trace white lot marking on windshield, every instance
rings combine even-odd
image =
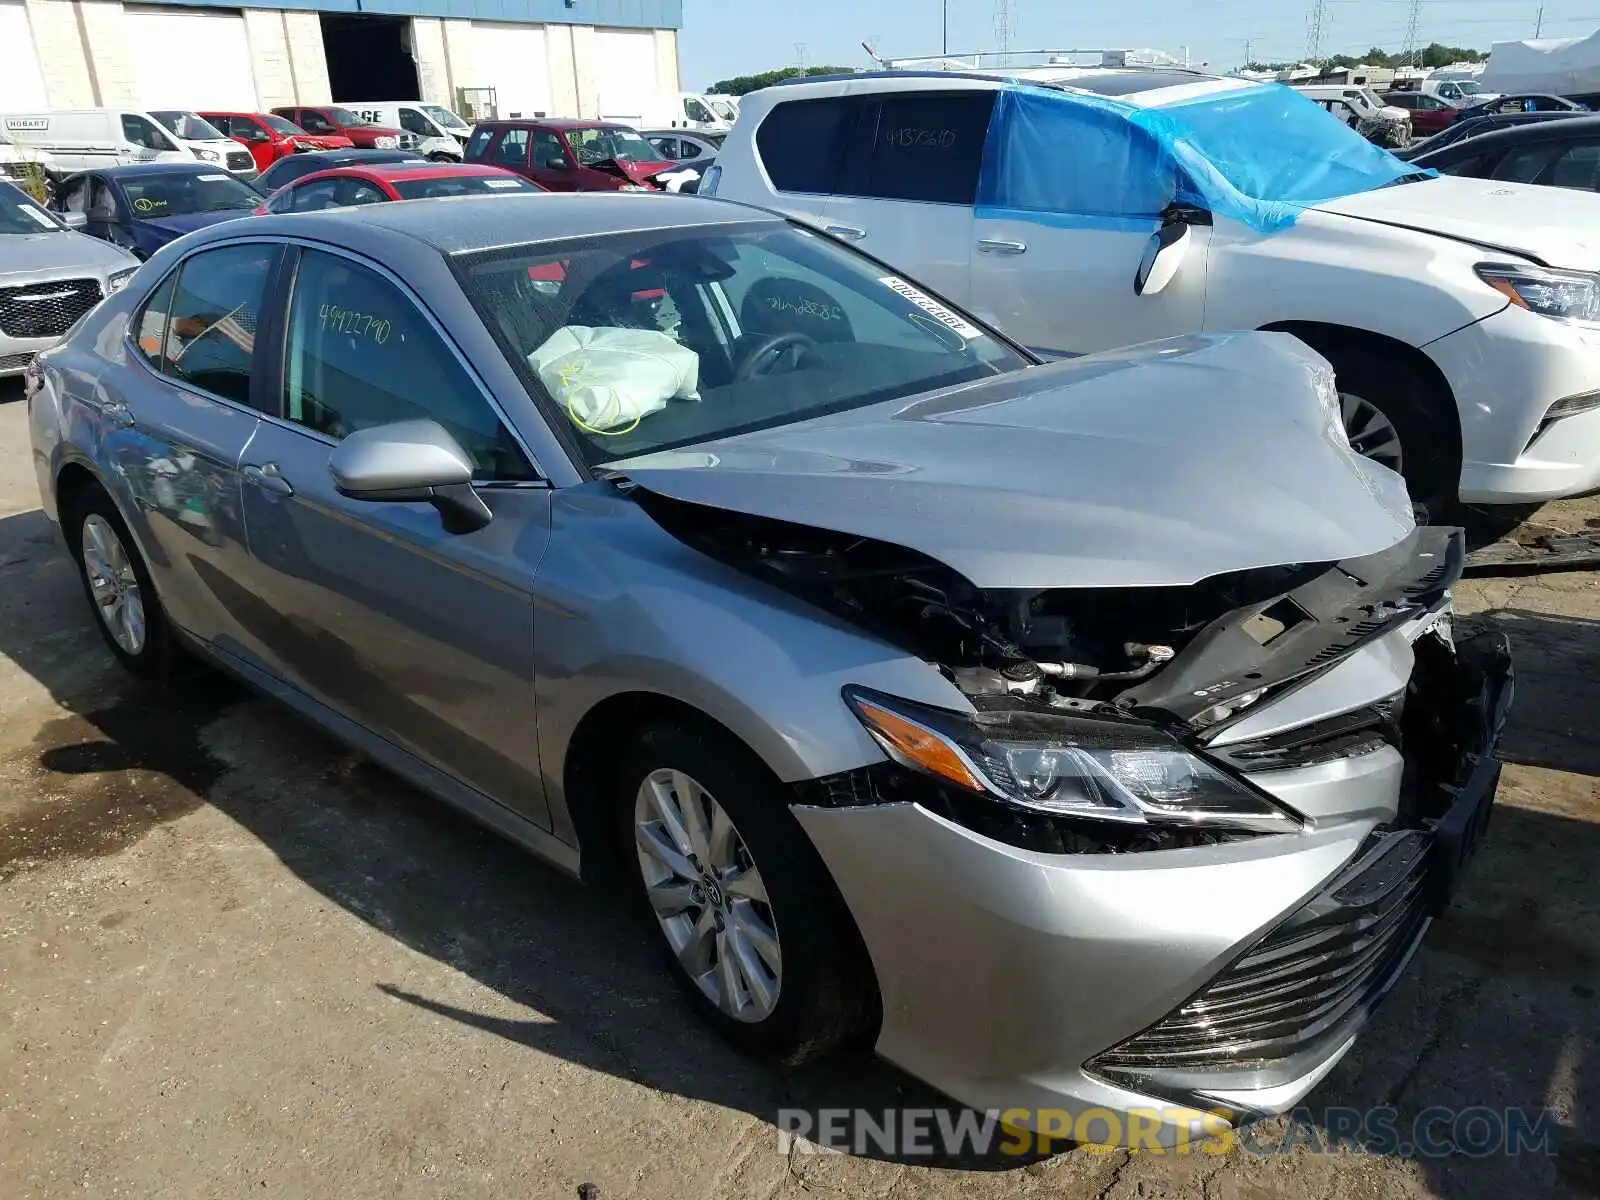
[[[19,205],[20,210],[49,231],[59,228],[48,215],[29,205]]]
[[[483,182],[485,187],[495,189],[516,189],[522,186],[519,180],[501,179],[487,179]]]
[[[232,177],[224,174],[203,174],[196,177],[202,181],[226,181]]]
[[[902,279],[892,276],[880,277],[879,282],[912,302],[946,327],[968,339],[982,337],[981,331],[954,312],[943,306]]]

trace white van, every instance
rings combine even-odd
[[[679,111],[670,123],[672,127],[719,133],[725,133],[732,127],[732,122],[718,115],[705,95],[695,93],[683,92],[678,95]]]
[[[400,129],[417,136],[416,152],[434,161],[461,161],[465,144],[472,127],[451,110],[439,105],[412,100],[408,101],[366,102],[344,105],[369,123]]]
[[[259,171],[249,150],[238,141],[228,136],[194,112],[182,110],[151,110],[149,114],[188,151],[198,160],[218,165],[241,179],[248,180],[256,177]]]
[[[1435,70],[1424,79],[1420,89],[1423,93],[1445,101],[1458,108],[1486,102],[1499,98],[1499,93],[1483,90],[1479,79],[1483,68],[1448,67]]]
[[[0,114],[0,137],[18,147],[37,153],[51,179],[58,179],[81,170],[159,161],[192,162],[195,157],[146,112],[129,109],[84,109]]]

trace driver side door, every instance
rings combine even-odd
[[[550,492],[485,389],[419,299],[374,264],[341,253],[305,248],[293,269],[273,411],[262,424],[241,462],[244,519],[251,573],[239,607],[265,669],[315,709],[354,723],[428,766],[548,827],[533,731],[533,574],[549,537]],[[475,463],[474,488],[494,514],[490,524],[468,533],[447,532],[436,509],[424,503],[351,499],[338,492],[330,471],[330,456],[344,436],[361,429],[425,417],[450,432]]]

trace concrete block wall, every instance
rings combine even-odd
[[[550,113],[562,116],[577,116],[594,115],[593,111],[582,110],[575,58],[578,48],[573,36],[579,27],[552,24],[545,27],[548,68]],[[582,26],[589,35],[592,40],[592,28]]]
[[[95,81],[97,94],[96,106],[137,106],[139,102],[139,84],[128,41],[123,4],[118,0],[80,0],[77,7],[89,64]],[[174,71],[182,71],[182,62],[175,61],[170,65]]]
[[[472,21],[464,19],[443,19],[439,21],[441,41],[446,67],[448,90],[447,95],[429,95],[424,84],[424,99],[441,104],[455,111],[457,101],[456,88],[476,86],[473,57],[473,34]]]
[[[443,21],[437,18],[414,17],[411,21],[411,47],[418,77],[419,99],[449,107],[453,102],[454,87],[449,60],[444,41]]]
[[[76,0],[24,0],[49,106],[53,108],[98,107],[96,87],[86,51]]]
[[[319,16],[316,12],[282,11],[286,40],[298,94],[295,101],[302,104],[326,104],[333,101]]]
[[[298,89],[281,12],[261,9],[243,9],[243,17],[259,105],[265,110],[295,103],[298,98]]]
[[[681,90],[679,70],[677,31],[669,29],[656,29],[654,35],[658,86],[662,92],[674,95]]]

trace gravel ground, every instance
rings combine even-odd
[[[1558,1154],[1414,1160],[1360,1153],[1134,1155],[1075,1150],[1040,1161],[935,1167],[867,1157],[781,1153],[773,1122],[780,1106],[935,1104],[922,1086],[877,1061],[848,1061],[784,1078],[734,1056],[695,1022],[637,932],[605,902],[343,751],[274,707],[209,674],[166,692],[141,691],[121,676],[93,630],[69,561],[38,510],[18,389],[0,384],[0,1141],[0,1193],[7,1197],[102,1196],[572,1197],[586,1181],[608,1197],[1174,1197],[1239,1200],[1279,1197],[1538,1197],[1600,1194],[1600,574],[1571,573],[1469,582],[1459,594],[1467,625],[1501,627],[1512,636],[1521,677],[1494,826],[1449,919],[1435,924],[1413,969],[1354,1049],[1310,1098],[1312,1108],[1394,1106],[1403,1124],[1430,1105],[1549,1108],[1559,1125]],[[1600,502],[1548,506],[1536,519],[1566,529],[1600,521]]]

